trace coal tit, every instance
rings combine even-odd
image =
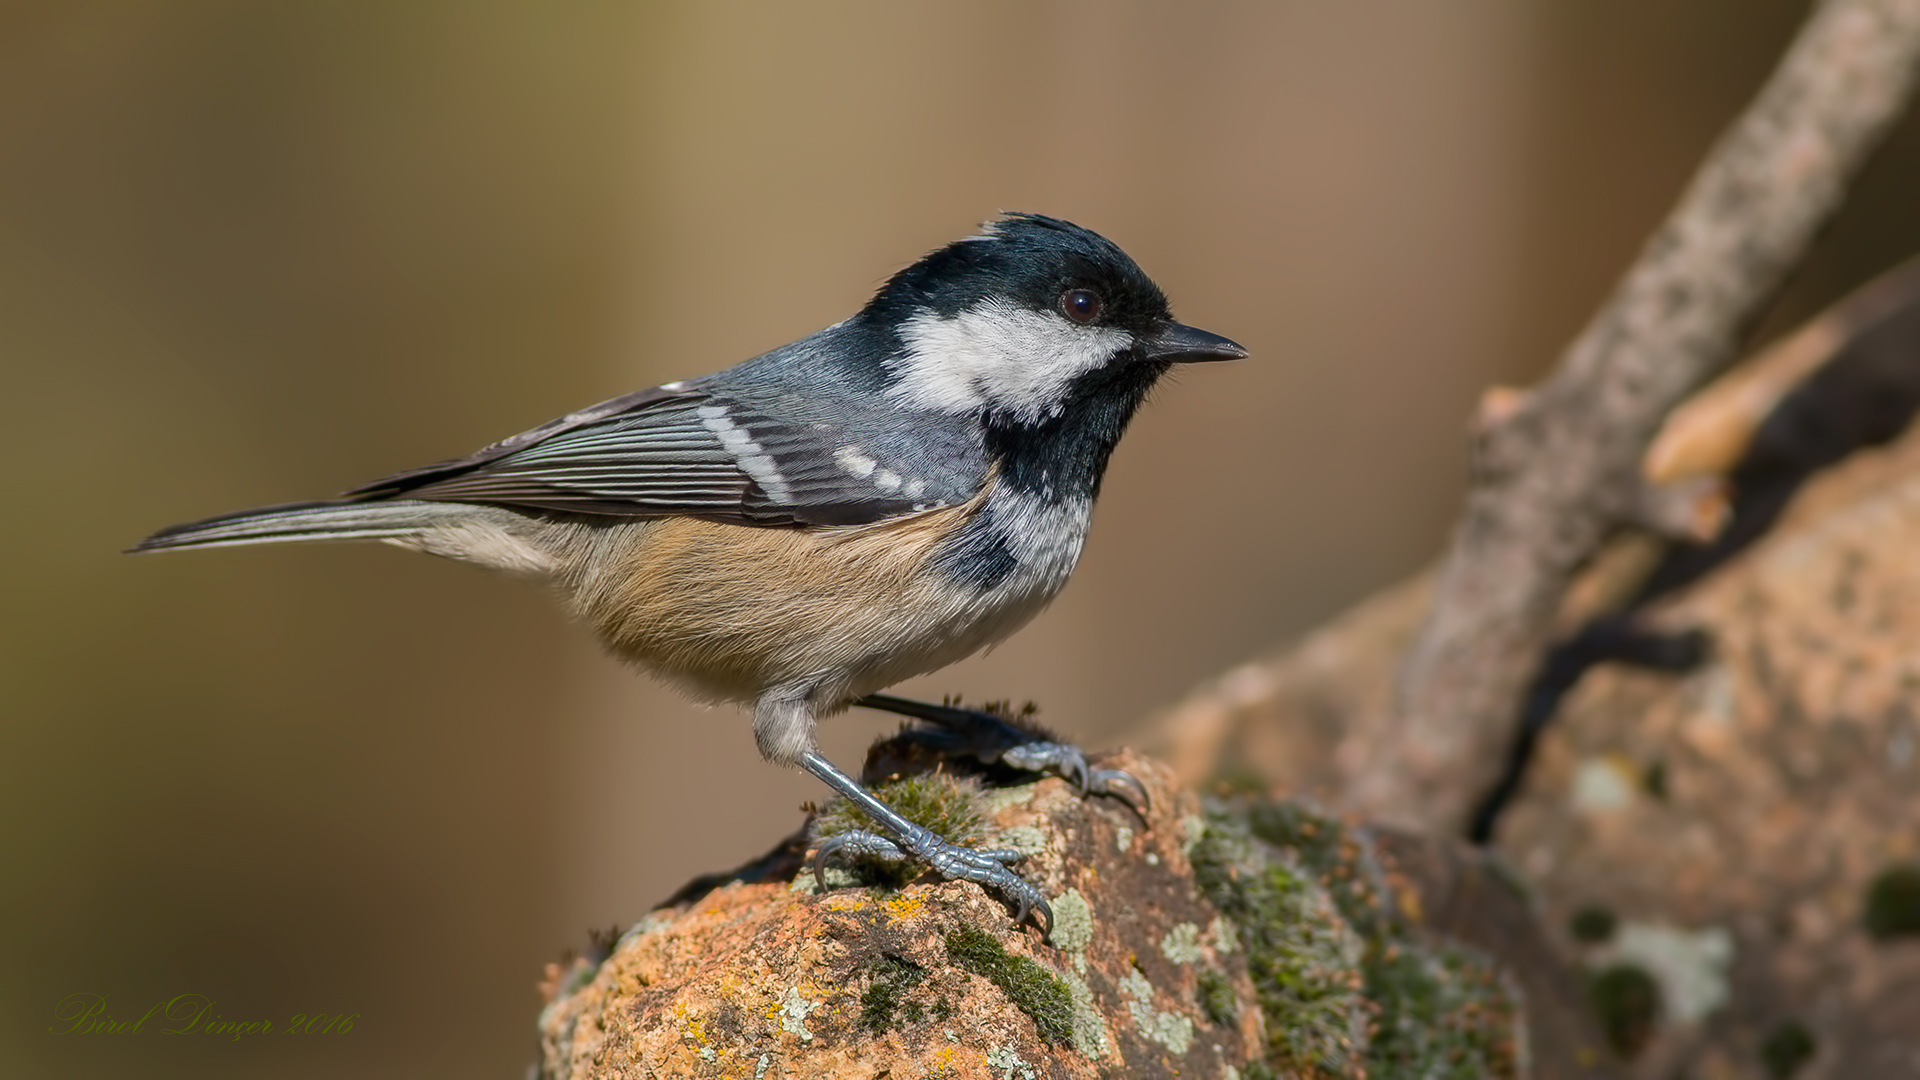
[[[805,769],[863,808],[881,831],[841,834],[815,858],[853,853],[920,860],[941,874],[995,888],[1051,929],[1051,912],[1039,892],[1005,866],[1015,854],[953,846],[898,816],[815,750],[814,723],[855,703],[909,714],[951,728],[996,761],[1069,775],[1087,788],[1125,795],[1132,778],[1090,768],[1072,748],[1014,736],[989,716],[880,696],[878,691],[996,644],[1033,618],[1063,587],[1078,558],[1107,461],[1137,407],[1171,364],[1245,357],[1232,340],[1173,321],[1165,295],[1118,246],[1091,231],[1052,217],[1012,213],[900,270],[855,317],[713,375],[653,387],[577,411],[459,459],[394,475],[328,501],[269,507],[171,527],[142,540],[135,551],[315,540],[371,539],[548,581],[612,651],[704,700],[751,706],[757,746],[767,760]]]

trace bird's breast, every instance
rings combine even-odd
[[[1077,562],[1091,519],[1091,496],[1057,496],[998,483],[990,489],[981,507],[930,555],[931,566],[959,585],[1011,602],[1037,595],[1046,600],[1064,584]]]
[[[820,705],[830,706],[957,661],[1008,636],[1038,613],[1064,584],[1079,554],[1091,501],[1046,505],[991,484],[964,504],[862,526],[818,529],[760,528],[683,518],[610,524],[596,538],[597,557],[583,559],[575,573],[562,576],[577,612],[593,624],[611,650],[709,699],[750,702],[773,688],[806,687]]]

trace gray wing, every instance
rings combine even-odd
[[[467,458],[402,473],[347,493],[353,499],[403,498],[476,503],[614,516],[693,516],[761,526],[859,524],[966,500],[985,482],[984,454],[913,454],[850,437],[844,424],[783,417],[690,384],[670,384],[609,401],[508,438]],[[946,432],[945,439],[964,448],[967,440]]]

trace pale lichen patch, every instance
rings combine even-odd
[[[797,987],[790,987],[780,1008],[782,1016],[782,1029],[787,1032],[799,1036],[803,1042],[810,1042],[814,1036],[805,1025],[805,1021],[814,1004],[803,997]]]
[[[1030,857],[1044,853],[1048,845],[1047,834],[1041,829],[1030,826],[1016,826],[999,831],[995,836],[995,846],[1011,849]]]
[[[1070,888],[1052,901],[1054,924],[1050,938],[1052,945],[1069,952],[1078,952],[1085,949],[1092,939],[1094,922],[1091,906],[1085,896],[1076,888]]]
[[[1603,755],[1585,759],[1578,764],[1573,777],[1569,795],[1574,811],[1584,815],[1603,815],[1624,809],[1634,801],[1639,783],[1637,772],[1632,763],[1617,755]]]
[[[1072,1042],[1076,1050],[1091,1061],[1107,1057],[1110,1052],[1110,1043],[1104,1019],[1094,1000],[1091,988],[1079,974],[1069,973],[1061,976],[1069,989],[1072,1005]]]
[[[1193,814],[1182,818],[1181,823],[1182,837],[1181,850],[1183,855],[1190,855],[1193,849],[1205,835],[1207,830],[1206,820],[1201,815]]]
[[[1010,787],[988,789],[979,796],[980,804],[990,817],[1010,808],[1027,805],[1032,799],[1039,787],[1037,782]]]
[[[1729,970],[1735,957],[1733,935],[1724,927],[1712,926],[1692,931],[1662,924],[1629,922],[1619,927],[1610,945],[1595,957],[1640,966],[1659,982],[1663,1007],[1669,1021],[1676,1024],[1695,1024],[1726,1004],[1730,998]]]
[[[1169,961],[1178,964],[1193,964],[1203,959],[1204,955],[1200,942],[1200,928],[1192,922],[1181,922],[1173,927],[1160,941],[1160,950]]]
[[[616,950],[623,949],[631,943],[671,924],[674,920],[672,913],[655,911],[647,914],[621,936],[616,946]]]
[[[1232,921],[1222,916],[1217,916],[1209,925],[1208,936],[1213,943],[1214,950],[1221,954],[1231,954],[1239,948],[1237,931]]]
[[[1032,1066],[1021,1058],[1015,1047],[1010,1044],[991,1048],[987,1056],[987,1063],[990,1068],[1000,1072],[1001,1080],[1013,1080],[1016,1074],[1022,1080],[1036,1080],[1036,1074]]]
[[[1144,1037],[1161,1045],[1177,1055],[1186,1055],[1191,1045],[1194,1024],[1191,1019],[1180,1014],[1155,1009],[1152,1004],[1154,993],[1152,986],[1137,970],[1132,970],[1121,981],[1121,988],[1130,999],[1128,1007],[1137,1027]]]

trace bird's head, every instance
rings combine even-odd
[[[871,326],[887,328],[899,343],[888,355],[889,395],[907,407],[938,412],[979,414],[1006,424],[1039,425],[1060,417],[1080,400],[1121,385],[1144,391],[1170,364],[1243,358],[1247,350],[1226,338],[1173,321],[1165,294],[1119,247],[1098,234],[1065,221],[1034,214],[1010,214],[986,224],[978,234],[937,249],[890,279],[859,316]]]

